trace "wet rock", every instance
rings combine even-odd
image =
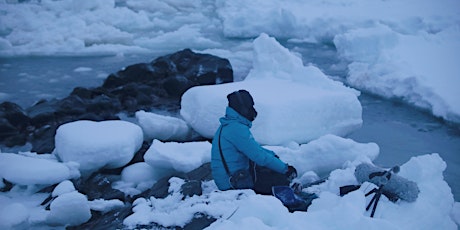
[[[5,184],[2,186],[4,187],[0,187],[0,192],[7,192],[11,190],[13,186],[13,184],[8,181],[4,179],[0,179],[3,181],[1,183]]]
[[[0,104],[0,144],[3,144],[8,147],[19,146],[26,144],[27,140],[27,131],[30,125],[30,118],[27,116],[25,111],[18,105],[14,103],[8,102],[4,102]]]
[[[111,182],[107,176],[103,174],[95,173],[86,180],[81,178],[75,181],[74,184],[76,189],[87,196],[88,200],[103,199],[105,200],[118,199],[125,202],[125,197],[124,193],[116,189],[112,188]]]
[[[199,213],[196,213],[192,221],[185,225],[182,229],[184,230],[188,230],[203,229],[209,226],[218,219],[216,219],[216,218]]]
[[[33,137],[30,141],[32,145],[32,147],[31,151],[39,153],[50,153],[54,150],[55,146],[54,139],[56,133],[57,127],[54,125],[45,125],[35,130],[34,131],[32,135]]]
[[[201,181],[193,180],[188,180],[190,181],[186,181],[181,187],[181,192],[184,197],[191,197],[195,195],[199,196],[203,194],[202,193]]]
[[[41,127],[45,125],[53,124],[57,123],[55,121],[55,112],[57,108],[57,106],[58,100],[41,100],[35,104],[31,107],[26,110],[28,115],[31,120],[31,124],[35,127]]]
[[[26,111],[24,110],[18,105],[14,103],[10,102],[4,102],[0,104],[0,118],[4,118],[13,126],[17,129],[19,130],[23,130],[27,128],[30,124],[30,120],[26,113]]]
[[[0,143],[12,147],[18,145],[24,145],[28,140],[33,146],[33,151],[40,153],[50,153],[54,148],[54,135],[58,127],[62,124],[78,120],[87,120],[98,121],[119,119],[117,115],[122,111],[132,117],[136,111],[143,110],[149,111],[153,109],[162,110],[175,114],[180,111],[180,98],[185,91],[194,86],[219,84],[233,81],[233,72],[230,62],[226,59],[207,54],[201,54],[195,53],[189,49],[184,50],[158,58],[149,63],[140,63],[129,66],[115,73],[109,75],[102,86],[93,88],[76,87],[69,96],[59,100],[42,100],[24,111],[17,105],[8,102],[0,104]]]
[[[186,174],[186,178],[189,180],[202,181],[208,181],[213,179],[211,171],[211,164],[208,162],[195,169],[191,171]]]
[[[124,229],[123,220],[128,216],[132,214],[132,206],[130,203],[126,203],[123,207],[104,213],[96,211],[91,211],[92,215],[91,219],[87,222],[83,224],[78,226],[68,227],[65,229],[72,230],[77,230],[86,229],[90,230],[97,229]]]

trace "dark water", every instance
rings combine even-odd
[[[39,100],[42,99],[61,98],[67,96],[76,86],[89,87],[93,87],[101,85],[103,81],[110,73],[114,73],[129,65],[144,62],[150,62],[161,54],[150,54],[148,55],[133,55],[117,57],[112,56],[100,57],[29,57],[7,58],[0,58],[0,102],[5,101],[12,101],[20,105],[24,108],[29,107]]]
[[[438,153],[447,163],[445,178],[451,188],[456,201],[460,200],[460,157],[460,126],[447,124],[429,114],[396,101],[390,101],[363,93],[359,98],[363,107],[363,126],[348,137],[363,143],[376,142],[380,148],[380,154],[374,163],[383,167],[390,167],[407,162],[411,157],[425,154]],[[92,87],[99,86],[108,75],[132,64],[151,61],[162,54],[150,54],[115,57],[34,57],[12,58],[0,58],[0,101],[13,101],[26,108],[40,99],[61,98],[67,96],[75,86]],[[312,63],[336,80],[343,80],[346,75],[346,63],[341,62],[337,57],[334,46],[325,44],[321,45],[304,43],[299,44],[284,42],[284,45],[293,51],[302,54],[304,63]]]
[[[380,154],[374,162],[377,165],[388,168],[406,163],[412,157],[427,154],[438,153],[447,164],[447,168],[444,173],[445,179],[450,186],[456,202],[460,200],[460,156],[460,129],[459,125],[455,125],[447,124],[441,120],[434,117],[429,114],[396,101],[390,101],[366,94],[362,94],[359,98],[363,108],[363,127],[352,134],[348,137],[358,142],[374,142],[378,144],[380,148]]]
[[[447,164],[447,168],[444,173],[445,179],[450,186],[453,194],[456,201],[460,201],[460,124],[449,124],[437,118],[426,112],[403,103],[400,101],[383,99],[363,92],[359,98],[363,108],[363,115],[362,113],[363,127],[347,137],[362,143],[375,142],[380,146],[380,154],[374,163],[382,167],[388,168],[406,163],[411,157],[416,156],[434,153],[438,153]],[[318,67],[329,76],[336,80],[344,82],[347,72],[347,64],[338,59],[335,48],[333,44],[300,44],[285,42],[282,44],[291,50],[302,54],[304,64],[312,63]]]

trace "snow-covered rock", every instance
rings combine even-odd
[[[119,120],[97,122],[84,120],[67,123],[60,126],[57,130],[55,138],[55,152],[63,162],[74,161],[80,163],[80,171],[86,173],[95,171],[101,168],[115,168],[123,166],[129,162],[133,157],[136,151],[142,146],[143,138],[143,133],[140,127],[132,123],[125,121],[117,121]]]
[[[155,139],[152,144],[145,154],[144,157],[145,162],[154,168],[167,169],[174,170],[180,172],[188,172],[202,165],[203,163],[210,162],[211,154],[211,145],[208,141],[196,142],[180,143],[174,142],[170,142],[164,143]]]
[[[136,118],[139,125],[142,129],[144,133],[145,138],[150,140],[157,139],[163,141],[173,140],[177,141],[181,141],[186,139],[190,135],[191,129],[184,120],[170,116],[166,116],[141,110],[135,113]]]
[[[78,165],[72,162],[66,163],[62,163],[48,159],[37,158],[11,153],[0,153],[0,178],[3,178],[14,184],[25,185],[50,185],[59,183],[64,180],[76,178],[80,177],[80,173],[78,170]]]
[[[46,222],[51,225],[75,226],[86,222],[91,218],[91,214],[89,205],[86,196],[82,194],[77,191],[62,194],[55,198],[50,205],[50,211],[48,216]]]

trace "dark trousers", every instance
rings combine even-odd
[[[285,174],[279,173],[270,169],[266,167],[261,166],[257,166],[251,165],[252,169],[253,167],[254,186],[253,190],[258,194],[268,195],[272,195],[272,187],[275,186],[289,186],[290,182],[286,176]]]

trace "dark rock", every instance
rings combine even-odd
[[[8,181],[4,179],[1,179],[5,185],[3,188],[0,188],[0,192],[7,192],[11,190],[13,186],[13,184]]]
[[[176,115],[180,109],[180,100],[183,93],[190,88],[199,85],[210,85],[233,82],[233,72],[230,62],[226,59],[207,54],[197,54],[188,48],[178,52],[158,58],[149,63],[143,63],[135,64],[108,76],[101,87],[89,88],[76,87],[69,96],[60,100],[54,99],[49,101],[45,100],[40,101],[25,111],[14,103],[0,103],[0,143],[12,147],[16,145],[24,145],[28,140],[33,146],[33,151],[40,153],[48,153],[54,149],[54,136],[58,127],[63,124],[78,120],[91,120],[95,121],[110,120],[119,120],[118,113],[123,112],[132,117],[136,111],[143,110],[150,111],[154,109],[163,110]],[[196,140],[196,135],[191,141]]]
[[[97,229],[126,229],[123,225],[123,220],[127,217],[132,214],[132,205],[129,203],[124,203],[126,204],[122,207],[105,213],[101,213],[96,211],[92,211],[92,215],[91,219],[87,222],[83,224],[78,226],[68,227],[65,229],[74,230],[79,230],[86,229],[90,230]]]
[[[6,118],[0,117],[0,139],[2,139],[6,138],[10,136],[19,134],[19,130],[10,123]]]
[[[29,116],[31,120],[31,124],[36,127],[41,127],[45,125],[55,124],[55,112],[57,108],[57,105],[58,101],[56,100],[46,101],[48,100],[41,100],[31,107],[27,109],[28,116]]]
[[[39,153],[50,153],[54,150],[55,146],[54,139],[56,132],[57,127],[52,125],[46,125],[34,130],[34,131],[32,135],[33,137],[30,141],[32,145],[32,149],[31,151]]]
[[[215,218],[210,216],[204,215],[206,214],[197,213],[192,220],[192,221],[185,225],[182,229],[185,230],[190,230],[203,229],[209,226],[218,219]]]
[[[91,112],[97,114],[106,114],[110,113],[111,114],[115,114],[121,111],[121,105],[119,101],[115,98],[112,98],[107,95],[98,95],[92,99],[87,101],[88,103],[86,109]]]
[[[111,183],[107,176],[102,174],[94,173],[86,180],[80,178],[74,182],[75,188],[80,192],[87,196],[88,200],[103,199],[105,200],[118,199],[125,202],[125,197],[124,193],[116,189],[112,189]]]
[[[157,181],[158,182],[154,184],[152,188],[145,191],[138,195],[134,196],[132,200],[136,200],[136,199],[141,197],[148,198],[154,196],[152,197],[159,198],[166,198],[169,194],[168,190],[169,188],[170,183],[169,182],[170,177],[168,176],[169,177],[165,177]]]
[[[30,118],[26,114],[24,110],[18,105],[14,103],[8,102],[4,102],[0,104],[0,144],[3,144],[8,147],[19,146],[26,144],[27,140],[27,132],[29,128],[30,124]]]
[[[193,170],[187,173],[186,176],[187,179],[193,181],[208,181],[213,179],[211,171],[211,164],[208,162]]]
[[[27,128],[30,124],[30,118],[26,115],[26,111],[24,110],[18,105],[14,103],[10,102],[4,102],[0,104],[0,118],[5,118],[12,125],[17,129],[19,130],[23,130]]]
[[[107,88],[114,88],[127,84],[125,83],[133,82],[149,84],[163,77],[164,76],[156,74],[155,69],[150,65],[146,63],[140,63],[129,66],[122,70],[117,72],[116,74],[111,74],[104,82],[102,87]]]
[[[180,75],[172,77],[171,77],[166,80],[165,81],[163,85],[163,86],[168,94],[174,98],[180,98],[183,93],[190,88],[194,86],[197,86],[198,84],[188,79],[184,76]]]
[[[193,180],[189,180],[191,181],[186,181],[181,187],[181,192],[183,196],[184,194],[184,198],[187,197],[191,197],[195,195],[199,196],[203,194],[202,193],[201,181]]]
[[[71,93],[70,96],[76,96],[84,100],[91,99],[93,97],[94,91],[94,90],[89,89],[82,87],[75,87]]]
[[[75,95],[71,95],[61,100],[57,103],[56,114],[59,118],[61,116],[66,116],[70,115],[75,116],[79,116],[86,113],[86,107],[85,103],[82,98],[79,97]]]
[[[7,147],[22,146],[26,144],[27,142],[27,136],[24,134],[20,133],[15,135],[10,135],[2,140],[1,142]],[[1,130],[1,126],[0,128]]]
[[[151,146],[151,142],[149,141],[144,141],[141,147],[135,154],[133,158],[126,166],[127,166],[140,162],[144,162],[144,156],[146,152],[150,147]]]

